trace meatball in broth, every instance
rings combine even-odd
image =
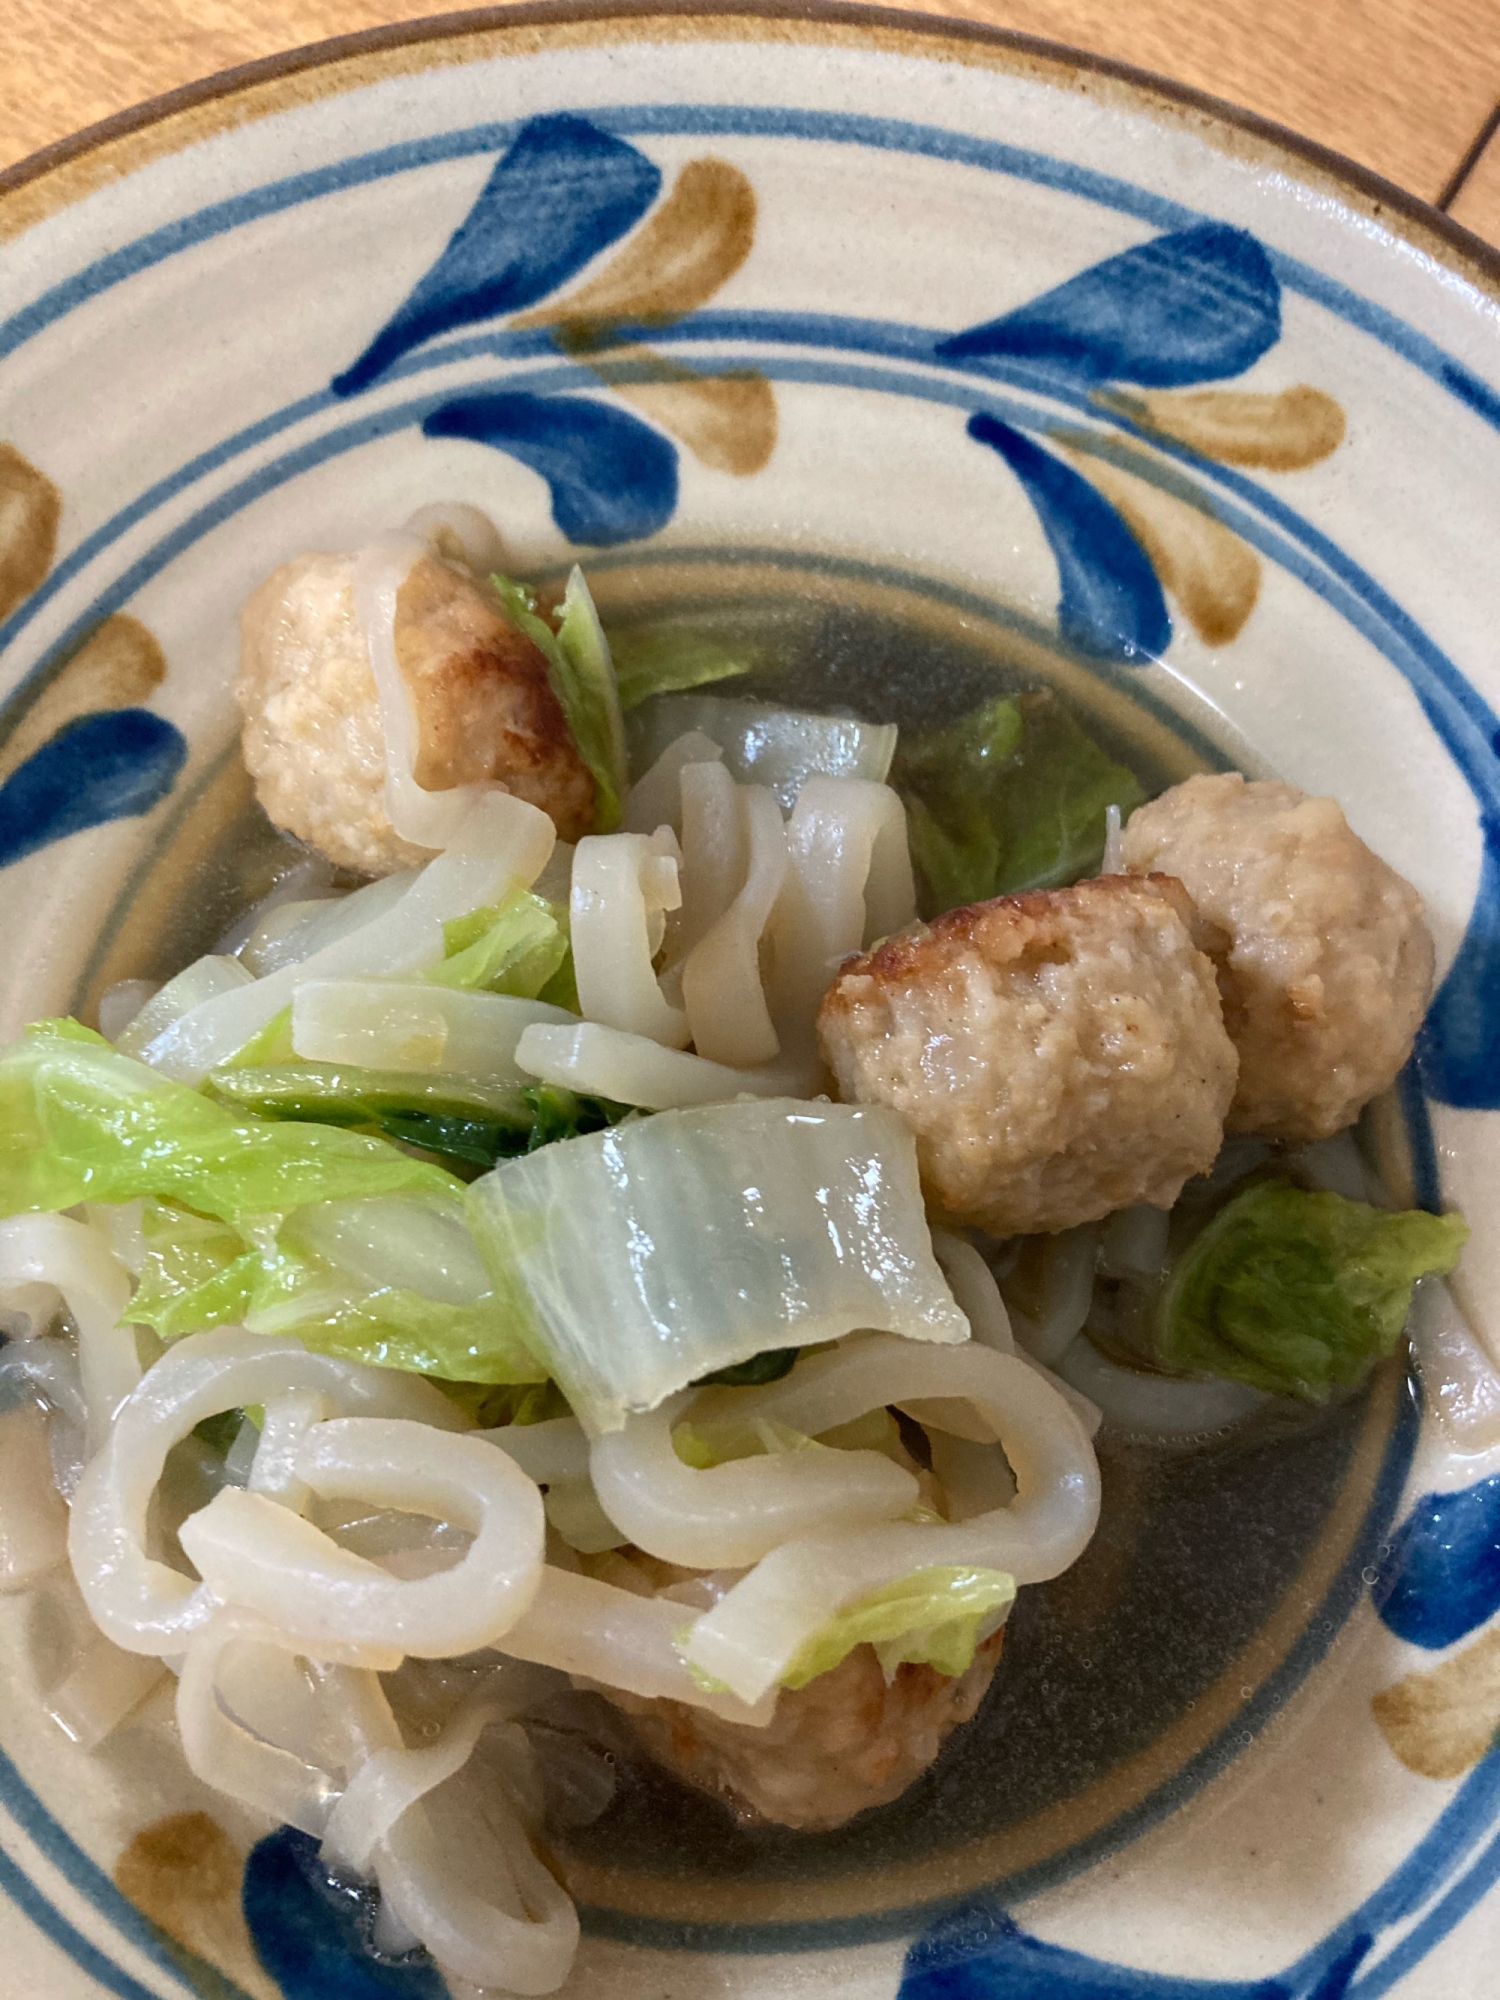
[[[386,874],[429,858],[391,828],[385,801],[386,745],[368,646],[355,609],[354,554],[308,553],[279,568],[250,598],[242,615],[241,669],[236,694],[244,714],[243,755],[261,804],[273,822],[343,867],[368,875]],[[563,840],[576,841],[593,824],[594,782],[573,740],[538,647],[512,624],[491,594],[466,570],[433,554],[416,560],[397,594],[394,647],[417,723],[416,782],[432,792],[490,779],[550,814]]]
[[[1183,881],[1203,918],[1220,934],[1208,947],[1216,960],[1227,1028],[1238,1050],[1241,1070],[1227,1128],[1292,1142],[1316,1141],[1349,1126],[1367,1101],[1390,1086],[1410,1054],[1432,987],[1434,949],[1417,892],[1357,837],[1334,799],[1310,797],[1288,784],[1230,774],[1194,777],[1134,812],[1123,835],[1124,864],[1131,872],[1166,871]]]
[[[1194,941],[1195,912],[1180,883],[1156,875],[1145,880],[1106,877],[954,909],[847,964],[825,997],[818,1021],[823,1051],[845,1101],[886,1103],[902,1113],[915,1133],[924,1189],[933,1206],[957,1221],[1003,1235],[1064,1230],[1138,1203],[1170,1207],[1187,1178],[1207,1170],[1217,1155],[1238,1069],[1235,1050],[1225,1031],[1213,966]]]

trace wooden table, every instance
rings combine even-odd
[[[1500,0],[912,0],[921,8],[1042,35],[1159,71],[1274,118],[1370,166],[1500,244]],[[0,167],[135,102],[218,70],[284,49],[429,11],[397,0],[4,0],[0,18]]]

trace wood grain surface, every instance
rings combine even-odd
[[[1500,0],[911,0],[916,7],[1053,38],[1169,75],[1284,123],[1365,164],[1430,201],[1444,194],[1500,96]],[[142,99],[238,63],[363,27],[419,17],[424,10],[383,0],[4,0],[0,10],[0,167]],[[1500,243],[1500,141],[1492,140],[1453,202],[1453,213],[1471,227]]]

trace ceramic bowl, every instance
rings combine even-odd
[[[220,78],[73,141],[0,179],[1,1006],[5,1022],[89,1008],[115,978],[164,976],[267,881],[277,851],[248,799],[229,700],[239,601],[273,565],[304,547],[352,546],[430,500],[469,499],[500,522],[514,568],[542,577],[581,557],[610,620],[696,605],[800,648],[839,699],[888,701],[910,720],[999,675],[1054,683],[1159,776],[1230,765],[1338,796],[1359,832],[1421,889],[1438,943],[1441,983],[1412,1068],[1366,1130],[1398,1197],[1467,1209],[1475,1232],[1452,1297],[1423,1295],[1417,1333],[1430,1393],[1396,1361],[1359,1397],[1285,1435],[1163,1455],[1107,1446],[1105,1530],[1078,1571],[1022,1601],[990,1701],[906,1799],[826,1836],[749,1831],[660,1776],[628,1770],[604,1819],[554,1836],[586,1933],[570,1993],[593,2000],[834,1992],[860,2000],[1037,2000],[1132,1994],[1167,2000],[1479,1999],[1496,1991],[1500,1890],[1500,1424],[1470,1339],[1500,1347],[1500,769],[1494,581],[1500,526],[1500,259],[1391,188],[1226,108],[1061,50],[930,20],[768,4],[745,9],[577,6],[467,15],[357,37]],[[0,1987],[17,1994],[429,2000],[445,1991],[430,1964],[370,1957],[367,1909],[325,1890],[302,1838],[255,1824],[185,1774],[159,1686],[93,1754],[54,1721],[68,1601],[49,1589],[0,1606]]]

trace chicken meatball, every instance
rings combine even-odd
[[[627,1714],[651,1755],[689,1784],[722,1798],[744,1822],[764,1821],[805,1830],[825,1830],[841,1825],[860,1811],[897,1799],[933,1762],[949,1734],[976,1713],[992,1680],[1004,1638],[1003,1628],[982,1641],[967,1672],[951,1678],[926,1665],[902,1664],[888,1681],[872,1646],[858,1645],[839,1665],[800,1688],[780,1693],[770,1724],[762,1729],[730,1721],[672,1700],[638,1698],[612,1689],[603,1692]]]
[[[308,552],[277,570],[249,599],[242,615],[241,667],[236,693],[245,718],[241,748],[261,803],[272,821],[345,868],[373,876],[418,864],[427,854],[394,833],[384,808],[385,746],[378,696],[354,599],[355,555]],[[468,571],[433,554],[415,562],[397,596],[396,655],[419,723],[415,780],[430,791],[491,779],[550,814],[562,838],[574,842],[592,824],[594,787],[549,681],[545,659]]]
[[[1171,1206],[1185,1179],[1210,1167],[1218,1151],[1237,1072],[1236,1054],[1224,1027],[1213,965],[1194,942],[1192,905],[1180,885],[1167,878],[1104,877],[1055,891],[1030,892],[951,911],[848,963],[825,996],[818,1019],[821,1044],[845,1101],[888,1103],[914,1129],[925,1194],[949,1218],[999,1234],[1060,1231],[1137,1203]]]
[[[1228,1118],[1229,1129],[1297,1143],[1325,1137],[1351,1124],[1367,1101],[1391,1084],[1409,1055],[1432,988],[1433,946],[1417,892],[1355,836],[1335,800],[1307,796],[1287,783],[1247,780],[1232,774],[1193,777],[1132,814],[1124,835],[1125,866],[1132,871],[1166,870],[1183,881],[1203,917],[1223,935],[1215,955],[1227,1028],[1241,1058],[1238,1086]]]

